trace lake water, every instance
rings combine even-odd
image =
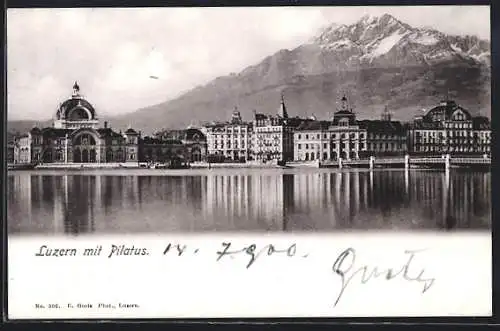
[[[231,231],[320,232],[355,230],[426,230],[447,231],[459,229],[491,229],[491,173],[454,169],[447,173],[443,171],[403,170],[385,170],[291,169],[213,169],[209,170],[141,170],[13,171],[8,173],[8,234],[23,235],[69,235]]]

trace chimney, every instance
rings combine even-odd
[[[104,128],[108,128],[108,122],[106,121],[104,121]]]

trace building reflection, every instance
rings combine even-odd
[[[232,174],[212,173],[202,176],[112,176],[90,175],[36,175],[22,172],[8,176],[8,233],[64,233],[72,235],[86,233],[200,231],[295,231],[347,229],[424,229],[489,228],[491,224],[491,173],[461,171],[448,172],[408,171],[323,171],[288,173],[254,173]]]
[[[259,229],[270,230],[279,230],[283,229],[285,211],[284,202],[284,180],[283,176],[268,175],[224,175],[215,174],[207,176],[205,213],[206,218],[218,223],[228,221],[225,225],[221,224],[225,229],[236,230],[255,230]],[[287,191],[287,198],[290,199],[290,193]]]

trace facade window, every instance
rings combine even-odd
[[[298,149],[301,149],[301,144],[298,144]]]

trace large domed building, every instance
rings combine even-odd
[[[178,130],[179,135],[174,137],[142,137],[141,133],[129,127],[126,131],[115,131],[109,127],[107,122],[101,127],[96,110],[92,104],[84,98],[80,91],[79,85],[75,81],[72,96],[60,104],[55,113],[54,123],[51,127],[42,128],[34,127],[26,134],[17,139],[14,149],[14,163],[121,163],[138,166],[138,162],[172,162],[172,160],[187,162],[193,162],[200,161],[205,158],[206,150],[206,137],[199,129]]]
[[[139,150],[140,134],[131,128],[122,133],[112,130],[105,121],[103,127],[99,127],[99,121],[96,110],[80,93],[80,86],[75,82],[72,95],[58,107],[52,127],[41,128],[35,127],[31,129],[29,133],[19,139],[18,150],[18,163],[80,163],[139,162]]]

